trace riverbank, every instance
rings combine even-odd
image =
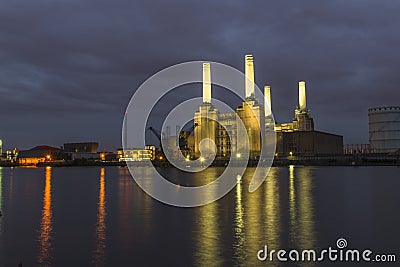
[[[294,156],[282,158],[275,158],[271,166],[285,166],[292,165],[315,166],[400,166],[400,155],[364,154],[366,155],[340,155],[318,156]],[[41,162],[35,165],[21,165],[17,163],[5,162],[0,162],[0,167],[42,167],[46,166],[57,167],[92,166],[126,166],[126,162],[122,161],[101,161],[79,160],[72,161],[51,161]],[[174,166],[165,160],[156,160],[151,162],[156,167],[167,168]],[[220,167],[224,167],[228,165],[231,159],[216,159],[211,166]],[[258,164],[259,160],[254,159],[249,159],[247,165],[255,168]],[[145,161],[129,162],[129,164],[137,166],[144,166],[149,163]],[[232,163],[233,166],[238,165],[242,165],[246,160],[241,160],[235,159]],[[269,162],[265,162],[266,165],[271,165]]]

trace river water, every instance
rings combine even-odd
[[[268,249],[302,250],[307,249],[321,250],[330,246],[336,248],[336,241],[340,238],[346,239],[348,248],[369,249],[376,253],[396,255],[398,265],[400,254],[400,193],[400,167],[312,167],[290,166],[272,168],[266,180],[260,188],[253,193],[247,191],[253,169],[249,168],[240,183],[222,199],[202,207],[194,208],[176,208],[161,203],[146,195],[136,184],[125,167],[0,168],[0,258],[0,266],[17,266],[21,261],[24,266],[275,266],[325,266],[333,264],[329,261],[284,263],[277,260],[261,262],[257,258],[257,252],[267,244]],[[177,177],[179,184],[185,184],[184,179],[211,181],[222,172],[223,168],[209,168],[200,175],[188,178],[176,175],[174,169],[163,169],[168,175]],[[353,266],[351,262],[337,262],[333,265]],[[396,264],[385,263],[381,266],[396,266]],[[365,266],[361,263],[355,266]]]

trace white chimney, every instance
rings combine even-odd
[[[210,63],[208,62],[204,62],[203,65],[203,103],[211,103],[211,80]]]
[[[254,86],[254,69],[253,56],[251,55],[246,55],[245,58],[245,96],[246,98],[250,97],[254,97],[254,91],[255,93]]]
[[[306,88],[305,81],[301,81],[298,83],[299,93],[299,109],[301,110],[305,110],[306,108]]]
[[[264,102],[265,116],[270,116],[272,112],[271,99],[271,91],[270,86],[264,86]]]

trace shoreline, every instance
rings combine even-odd
[[[400,155],[334,155],[330,156],[315,156],[299,157],[279,158],[275,158],[271,166],[276,167],[293,165],[298,166],[396,166],[400,167]],[[35,167],[45,167],[49,166],[54,167],[71,167],[94,166],[118,166],[122,167],[127,166],[127,162],[111,161],[88,161],[84,162],[80,161],[58,161],[56,162],[41,162],[37,164],[25,165],[8,162],[0,162],[0,167],[20,167],[24,168]],[[152,165],[159,168],[174,168],[174,166],[167,161],[151,161]],[[229,159],[216,159],[211,165],[211,167],[225,167],[229,164]],[[148,166],[148,161],[139,161],[137,162],[129,162],[130,165],[138,166]],[[258,164],[258,160],[249,160],[247,166],[250,167],[257,167]],[[238,161],[238,163],[242,163],[244,161]],[[233,166],[235,166],[235,162],[233,162]]]

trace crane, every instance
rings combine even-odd
[[[189,150],[188,141],[189,136],[191,135],[195,128],[196,127],[198,126],[198,123],[194,123],[187,131],[181,131],[179,134],[179,145],[180,149],[188,153]]]

